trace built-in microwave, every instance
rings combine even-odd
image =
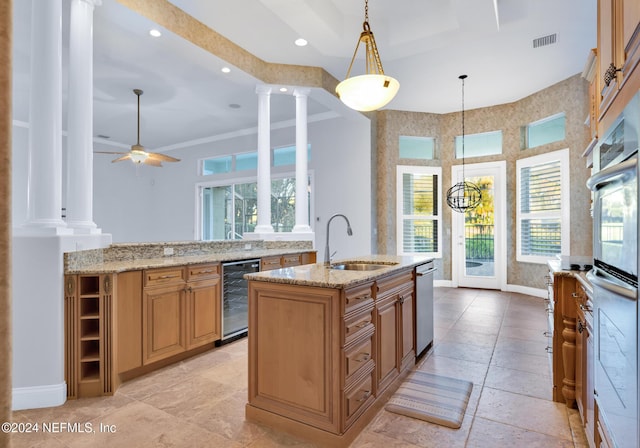
[[[594,158],[594,168],[598,171],[625,161],[638,151],[639,132],[640,120],[640,91],[631,100],[625,108],[623,112],[614,122],[604,136],[600,138],[599,143],[596,148],[596,155]]]

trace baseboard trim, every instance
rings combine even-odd
[[[60,406],[66,402],[67,389],[65,381],[64,383],[42,386],[37,386],[17,388],[12,388],[12,411],[30,409],[52,407]]]
[[[547,290],[519,285],[512,285],[508,284],[503,291],[519,293],[536,297],[543,298],[547,298]],[[434,287],[454,287],[452,280],[434,280]]]

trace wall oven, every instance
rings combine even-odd
[[[599,418],[603,420],[618,448],[637,448],[640,444],[639,422],[638,331],[638,162],[637,155],[640,105],[637,94],[602,141],[599,156],[601,170],[592,176],[587,184],[593,193],[593,241],[594,267],[587,276],[593,286],[595,344],[594,389]]]

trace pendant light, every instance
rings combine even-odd
[[[465,181],[464,168],[465,131],[464,124],[464,81],[468,75],[460,75],[459,78],[462,82],[462,181],[455,184],[447,191],[447,203],[454,211],[464,213],[467,211],[475,209],[481,202],[482,194],[480,188],[472,182]]]
[[[361,34],[359,39],[345,79],[337,85],[336,92],[341,101],[349,107],[359,111],[373,111],[386,105],[394,98],[399,88],[399,82],[395,79],[384,74],[382,65],[373,34],[368,21],[368,0],[365,0],[365,19],[363,25],[364,30]],[[350,77],[351,71],[361,42],[364,42],[366,50],[365,61],[365,68],[366,74]]]

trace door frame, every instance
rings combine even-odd
[[[495,237],[494,244],[494,257],[495,277],[476,277],[464,276],[464,270],[460,267],[465,262],[464,251],[460,249],[460,239],[464,239],[464,214],[452,210],[451,229],[451,261],[452,287],[467,287],[506,290],[507,270],[507,222],[506,195],[507,191],[506,184],[506,161],[487,162],[464,165],[464,173],[466,178],[485,175],[490,169],[495,176],[494,191],[494,233]],[[453,165],[452,170],[452,184],[462,181],[462,165]],[[473,279],[475,282],[467,282],[466,279]]]

